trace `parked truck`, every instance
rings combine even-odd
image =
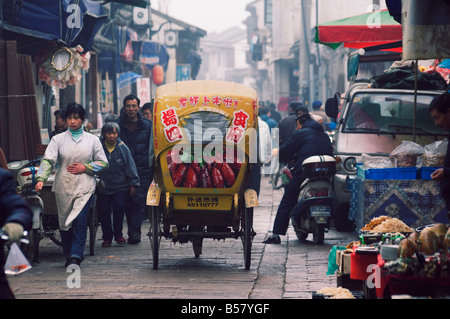
[[[351,194],[348,185],[351,179],[356,178],[357,168],[357,158],[363,154],[387,157],[403,141],[414,141],[419,144],[425,145],[448,136],[448,132],[443,131],[440,127],[436,126],[428,111],[428,107],[433,98],[444,91],[429,91],[409,89],[393,89],[371,88],[368,82],[352,84],[344,94],[336,93],[334,97],[327,100],[325,108],[328,116],[336,120],[336,126],[334,138],[335,155],[341,159],[334,180],[336,199],[336,207],[333,219],[337,231],[348,231],[354,229],[354,222],[348,218]]]

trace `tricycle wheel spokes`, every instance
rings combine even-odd
[[[20,247],[27,259],[33,262],[38,262],[39,256],[39,245],[40,241],[42,238],[39,229],[31,229],[28,233],[27,238],[28,236],[29,243],[27,244],[20,244]]]
[[[253,208],[245,208],[244,212],[243,221],[243,234],[242,238],[243,242],[244,258],[245,267],[247,270],[250,268],[251,262],[251,252],[252,242],[254,234],[253,229]]]
[[[54,230],[48,237],[50,238],[52,242],[61,247],[62,247],[62,244],[59,230]]]
[[[155,206],[151,206],[150,221],[150,228],[149,235],[151,246],[153,258],[153,269],[158,269],[159,256],[160,232],[160,217],[161,215],[159,207]]]

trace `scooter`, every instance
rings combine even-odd
[[[16,161],[8,163],[8,167],[18,184],[18,193],[22,196],[33,212],[33,217],[32,226],[28,234],[29,244],[25,247],[21,247],[25,255],[29,260],[37,262],[39,254],[39,243],[42,237],[43,230],[42,225],[42,215],[44,211],[44,203],[40,196],[35,192],[34,187],[36,183],[36,174],[39,167],[39,160],[34,160],[30,161],[26,160]]]
[[[329,231],[332,213],[333,201],[333,194],[332,179],[336,172],[336,160],[331,156],[322,155],[306,158],[302,164],[305,178],[306,178],[302,184],[297,204],[291,212],[291,222],[295,231],[296,235],[299,240],[304,240],[308,237],[309,233],[313,233],[313,240],[315,244],[323,244],[325,233]]]

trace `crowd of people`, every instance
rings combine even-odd
[[[82,104],[70,103],[64,108],[55,112],[55,126],[40,164],[42,168],[37,175],[35,190],[41,191],[45,182],[57,167],[56,173],[52,188],[57,204],[59,226],[66,266],[73,264],[80,265],[84,258],[84,249],[87,237],[87,216],[93,204],[93,194],[97,195],[97,209],[103,236],[102,247],[110,247],[114,239],[119,244],[136,244],[140,242],[142,221],[146,218],[146,193],[153,179],[153,165],[151,157],[152,131],[152,103],[146,103],[141,107],[139,98],[132,93],[124,98],[120,116],[107,116],[99,137],[89,133],[90,125],[86,119],[86,112]],[[264,127],[264,134],[269,135],[272,128],[280,128],[280,143],[286,142],[299,127],[298,118],[301,114],[308,114],[308,109],[299,102],[292,102],[288,116],[283,118],[274,103],[261,104],[259,110],[260,127]],[[248,185],[259,192],[260,170],[255,170],[251,175]],[[127,222],[128,239],[124,239],[123,224],[125,217]]]
[[[112,116],[107,118],[101,130],[100,138],[88,132],[86,125],[86,111],[82,105],[75,103],[68,104],[66,108],[54,113],[56,126],[41,162],[41,169],[36,180],[35,190],[39,192],[57,164],[58,168],[52,188],[56,199],[63,251],[66,258],[66,266],[73,264],[80,265],[84,258],[84,251],[87,235],[87,216],[92,205],[94,192],[98,196],[97,205],[103,236],[102,247],[111,247],[113,239],[120,244],[136,244],[140,242],[142,221],[146,218],[146,193],[153,179],[152,140],[152,103],[146,103],[141,108],[139,98],[131,94],[124,98],[123,105],[119,117]],[[282,117],[273,103],[261,104],[259,110],[260,126],[269,131],[278,127],[279,133],[279,156],[281,162],[293,161],[293,179],[286,188],[278,209],[272,230],[265,239],[265,243],[277,244],[281,242],[280,236],[286,233],[289,221],[289,212],[295,205],[303,178],[301,161],[308,156],[317,155],[333,155],[333,150],[330,140],[324,131],[329,120],[321,109],[322,103],[314,100],[311,111],[301,103],[295,101],[290,103],[288,116]],[[24,229],[30,229],[32,214],[19,196],[15,196],[12,176],[8,171],[4,157],[0,159],[0,187],[0,219],[2,230],[8,234],[12,240],[17,240]],[[450,124],[450,94],[445,93],[430,104],[430,112],[436,124],[447,129]],[[435,172],[432,178],[444,181],[443,196],[446,203],[450,208],[448,180],[448,151],[444,168]],[[259,170],[249,185],[259,191],[260,174]],[[0,293],[8,294],[4,276],[0,278]],[[128,227],[128,239],[124,239],[123,226],[125,215]]]

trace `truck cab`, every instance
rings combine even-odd
[[[334,220],[335,226],[338,231],[347,231],[352,229],[354,223],[348,219],[350,204],[351,192],[348,187],[349,182],[356,177],[358,157],[363,154],[387,157],[403,141],[413,141],[423,146],[448,136],[448,132],[435,125],[428,109],[429,104],[435,96],[444,93],[440,91],[419,91],[403,89],[389,89],[371,88],[367,82],[352,84],[343,96],[337,92],[334,97],[326,101],[325,109],[328,116],[337,120],[334,138],[335,155],[341,159],[334,180],[334,184],[336,196],[336,206]]]

